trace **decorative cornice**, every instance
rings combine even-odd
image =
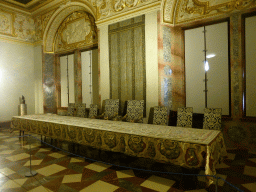
[[[117,14],[110,17],[104,18],[106,19],[98,20],[96,21],[97,27],[102,27],[100,26],[108,25],[114,23],[131,18],[141,15],[145,14],[146,13],[151,12],[155,10],[160,10],[161,2],[159,1],[152,3],[139,7],[135,9],[127,10],[129,11],[120,12]]]
[[[162,20],[164,24],[175,25],[179,25],[198,20],[202,20],[208,18],[224,15],[233,12],[238,11],[242,11],[251,8],[256,7],[256,0],[211,0],[207,1],[197,0],[163,0],[161,8],[162,16]]]
[[[13,37],[6,36],[0,35],[0,41],[9,43],[18,44],[23,44],[33,46],[38,45],[37,43],[33,43],[23,40],[17,39]]]

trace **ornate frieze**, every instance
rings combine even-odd
[[[128,11],[144,6],[157,2],[159,2],[162,0],[109,0],[111,1],[104,0],[100,0],[96,2],[93,4],[97,6],[97,20],[101,20],[106,18],[109,17]]]
[[[43,32],[42,25],[42,21],[40,16],[38,16],[34,18],[35,32],[34,40],[35,42],[40,41],[42,40]]]
[[[255,7],[256,3],[255,0],[200,0],[164,0],[162,4],[163,4],[162,8],[163,14],[163,20],[165,23],[174,24],[180,24],[185,23],[196,20],[204,19],[206,18],[231,12],[238,10],[243,10],[248,8]]]
[[[34,24],[34,20],[30,17],[20,14],[16,14],[14,25],[15,31],[15,36],[26,41],[32,42],[34,41],[35,29]]]
[[[44,31],[47,25],[47,24],[49,21],[51,17],[56,10],[55,8],[54,10],[52,10],[42,15],[41,14],[41,18],[42,30]]]
[[[14,21],[14,14],[12,13],[1,10],[0,11],[0,34],[14,36],[14,25],[13,27]]]

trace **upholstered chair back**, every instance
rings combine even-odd
[[[153,118],[153,124],[158,125],[167,125],[167,107],[163,106],[156,106],[154,107]]]
[[[75,112],[76,105],[74,104],[76,103],[69,103],[68,105],[67,116],[74,116]]]
[[[86,103],[80,103],[76,105],[76,116],[79,117],[86,117]]]
[[[98,114],[98,105],[94,104],[92,104],[90,105],[89,114],[89,118],[95,118]]]
[[[177,115],[177,126],[180,127],[185,127],[192,128],[193,111],[193,108],[191,107],[186,107],[182,108],[178,108]]]
[[[118,115],[119,111],[119,99],[108,99],[106,100],[105,101],[105,109],[104,118],[112,119],[114,117]]]
[[[204,113],[203,129],[218,130],[222,131],[221,130],[221,125],[222,109],[220,108],[205,108]]]
[[[135,121],[139,123],[143,123],[143,118],[144,104],[144,100],[128,100],[127,103],[127,116],[126,121],[132,122]]]

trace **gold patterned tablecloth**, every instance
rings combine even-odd
[[[209,130],[177,127],[158,125],[133,123],[117,121],[110,121],[95,119],[84,118],[65,116],[60,116],[52,114],[45,114],[41,115],[14,116],[12,119],[12,128],[47,136],[53,138],[91,146],[100,149],[124,153],[128,155],[153,159],[159,162],[170,163],[188,168],[194,168],[205,167],[205,175],[216,175],[215,167],[218,162],[223,160],[223,159],[227,154],[222,132],[215,130]],[[212,177],[208,177],[208,185],[213,182]]]

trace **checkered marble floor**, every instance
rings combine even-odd
[[[33,192],[79,192],[124,192],[128,191],[143,192],[174,192],[187,191],[194,192],[215,191],[215,184],[205,189],[205,177],[198,177],[198,183],[191,183],[191,179],[177,175],[155,172],[155,171],[180,173],[183,169],[179,167],[157,163],[146,159],[131,157],[116,153],[102,151],[82,146],[78,147],[68,143],[53,143],[53,147],[42,143],[38,140],[32,137],[24,137],[18,138],[20,132],[9,133],[8,129],[0,129],[0,192],[7,192],[13,191],[18,192],[28,191]],[[217,176],[222,178],[243,191],[256,191],[256,155],[244,150],[228,150],[228,158],[221,164],[217,168]],[[218,191],[238,191],[220,179],[218,182]],[[37,175],[30,177],[25,177],[25,174],[30,172],[30,165],[32,170],[37,172]],[[204,170],[197,170],[197,174],[204,175]],[[71,154],[67,151],[81,155],[79,157]],[[50,139],[45,138],[47,143],[51,143]],[[40,140],[41,136],[32,135]],[[150,169],[150,172],[139,169]],[[85,159],[81,157],[82,155],[90,159]],[[54,148],[55,144],[59,149]],[[132,166],[133,169],[127,168]],[[110,164],[102,163],[106,162]]]

